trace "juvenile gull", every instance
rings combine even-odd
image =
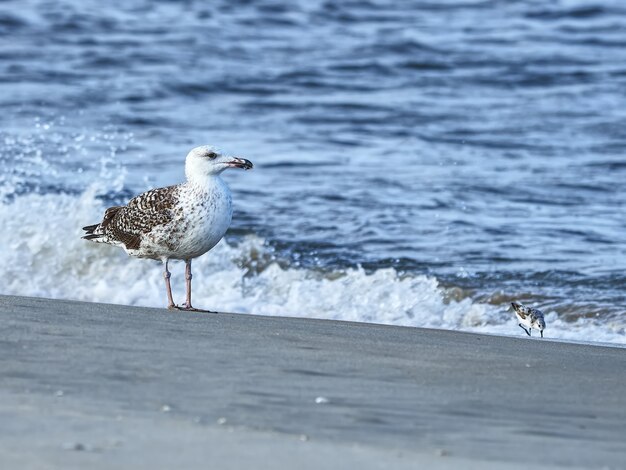
[[[151,190],[134,197],[124,206],[116,206],[106,209],[103,219],[100,223],[83,227],[87,235],[81,238],[122,247],[130,256],[160,260],[164,263],[164,273],[169,309],[200,311],[191,305],[191,260],[200,256],[212,249],[222,238],[230,225],[232,216],[232,199],[230,190],[221,177],[221,173],[228,168],[252,169],[253,165],[249,160],[222,155],[210,146],[200,146],[190,151],[186,158],[185,167],[186,183]],[[186,282],[186,302],[180,307],[174,304],[171,289],[168,263],[170,259],[184,260],[186,264],[185,274]]]

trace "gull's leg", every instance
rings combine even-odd
[[[174,304],[172,294],[170,280],[171,274],[168,269],[168,264],[169,260],[167,258],[163,260],[165,270],[164,271],[164,277],[165,281],[168,300],[168,309],[175,309],[176,305]]]
[[[200,312],[213,313],[218,313],[208,310],[198,309],[193,307],[191,301],[191,284],[192,280],[191,265],[191,259],[187,259],[189,260],[185,260],[186,266],[185,270],[186,288],[186,300],[184,304],[180,307],[175,307],[181,310]]]
[[[185,308],[189,309],[193,309],[191,301],[191,283],[192,279],[191,266],[191,259],[185,261],[186,265],[185,269],[186,289],[186,299]]]
[[[518,324],[518,326],[524,330],[528,336],[531,336],[529,332],[522,324]]]

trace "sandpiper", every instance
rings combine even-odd
[[[516,316],[519,322],[518,325],[526,332],[528,336],[531,336],[531,329],[538,329],[543,339],[543,331],[545,328],[544,314],[540,310],[522,305],[521,303],[512,302],[511,304],[514,310]]]

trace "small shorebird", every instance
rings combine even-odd
[[[82,238],[121,247],[131,256],[160,260],[164,263],[164,273],[169,309],[204,311],[191,306],[191,260],[200,256],[212,249],[222,238],[230,225],[232,216],[232,199],[230,190],[221,177],[221,173],[228,168],[241,168],[247,170],[253,167],[251,161],[241,158],[224,156],[209,146],[200,146],[190,151],[186,158],[185,167],[186,183],[151,190],[134,197],[124,206],[116,206],[106,209],[103,219],[100,223],[83,227],[86,233]],[[186,264],[185,274],[186,284],[186,301],[181,307],[174,304],[171,289],[168,263],[170,259],[184,260]]]
[[[521,303],[512,302],[511,304],[514,310],[516,316],[519,322],[518,325],[526,332],[528,336],[531,336],[531,331],[533,328],[539,330],[543,339],[543,331],[545,328],[544,314],[540,310],[522,305]]]

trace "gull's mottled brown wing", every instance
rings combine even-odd
[[[169,187],[154,189],[141,194],[131,199],[127,205],[122,207],[114,207],[107,210],[102,225],[103,230],[109,239],[121,242],[129,249],[139,249],[142,237],[156,228],[169,223],[174,217],[174,208],[178,199],[178,186],[169,186]],[[116,211],[106,224],[107,214],[112,210]]]

